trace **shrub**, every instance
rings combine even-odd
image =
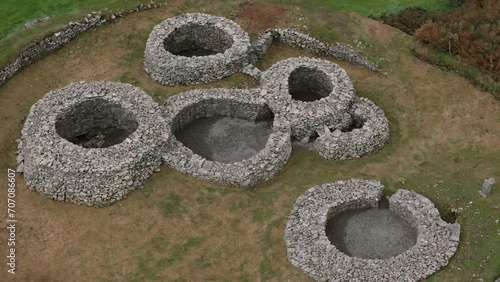
[[[428,20],[432,19],[432,13],[425,9],[420,7],[410,7],[403,10],[396,12],[385,12],[379,16],[373,17],[372,18],[379,20],[386,24],[390,25],[399,29],[403,31],[408,34],[413,35],[418,28]]]
[[[494,81],[500,82],[500,1],[496,0],[470,0],[462,6],[449,12],[443,12],[439,13],[431,20],[423,25],[416,31],[415,35],[421,42],[429,44],[440,50],[456,55],[461,59],[477,67],[492,77]]]

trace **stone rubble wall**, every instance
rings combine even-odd
[[[250,40],[247,33],[237,24],[225,18],[199,13],[193,13],[191,14],[185,14],[168,19],[156,26],[151,33],[146,44],[144,60],[144,70],[156,81],[161,84],[174,86],[179,85],[187,85],[205,83],[216,81],[235,73],[241,70],[244,66],[248,65],[249,59]],[[212,28],[223,32],[232,39],[232,46],[223,52],[208,56],[198,56],[188,57],[179,55],[175,55],[166,50],[164,43],[177,29],[190,27],[193,29],[193,34],[188,34],[178,35],[182,41],[191,38],[195,38],[206,46],[214,46],[214,49],[219,49],[219,38],[207,32],[194,35],[197,28],[206,27]]]
[[[387,121],[383,116],[383,112],[365,100],[357,98],[352,83],[344,70],[332,62],[309,58],[293,58],[279,62],[263,73],[249,62],[263,57],[274,39],[310,50],[330,47],[308,36],[289,30],[273,30],[265,33],[251,45],[247,34],[235,23],[224,18],[201,14],[185,14],[166,20],[155,27],[148,40],[145,55],[145,70],[161,83],[174,85],[206,82],[216,80],[240,70],[261,80],[261,88],[249,90],[218,89],[214,90],[196,90],[180,94],[170,99],[163,108],[163,114],[167,121],[168,133],[196,118],[216,115],[231,116],[254,120],[263,107],[269,107],[275,116],[273,131],[265,149],[252,158],[232,164],[226,164],[204,160],[173,138],[165,146],[171,150],[166,153],[158,142],[165,134],[160,130],[144,135],[153,145],[150,149],[142,148],[108,157],[117,159],[116,166],[104,172],[98,160],[80,171],[66,161],[65,150],[83,152],[80,146],[64,141],[53,129],[55,120],[47,121],[45,117],[36,115],[42,104],[48,116],[60,115],[60,105],[52,104],[52,91],[35,106],[26,123],[18,153],[19,172],[24,171],[28,182],[37,190],[55,199],[91,205],[105,205],[117,200],[142,183],[153,170],[157,170],[158,151],[168,165],[197,177],[217,181],[234,186],[249,187],[273,177],[285,164],[291,153],[291,136],[307,142],[316,132],[320,134],[317,150],[327,159],[340,159],[360,157],[372,149],[379,149],[386,140],[384,129]],[[108,15],[93,14],[81,22],[71,23],[64,29],[30,47],[0,73],[0,84],[8,79],[23,67],[56,50],[82,32],[109,22],[128,13],[158,7],[153,3],[127,12]],[[331,85],[331,93],[316,101],[306,102],[293,99],[289,92],[289,82],[290,74],[300,68],[323,72],[324,77],[318,80],[319,84]],[[183,47],[177,44],[184,42],[190,36],[170,37],[179,28],[188,30],[192,27],[216,28],[215,36],[200,39],[205,32],[194,29],[192,35],[200,40],[202,47],[225,52],[201,57],[186,57],[174,55],[165,49],[165,39],[174,45],[172,52],[178,53]],[[51,145],[57,140],[63,145],[45,158],[59,158],[57,164],[47,163],[31,153],[45,148],[29,135],[47,137]],[[81,88],[92,90],[95,86],[100,96],[108,96],[107,87],[97,83],[85,87],[74,83],[54,93],[72,93]],[[358,119],[364,119],[363,135],[347,133],[338,136],[338,130],[347,128]],[[131,145],[128,137],[124,142],[102,150],[89,150],[93,152],[108,152]],[[71,177],[71,173],[82,176],[81,183],[87,183],[85,188]],[[39,128],[31,128],[32,121],[47,124]],[[136,91],[123,86],[120,95]],[[129,102],[113,97],[109,98],[121,105]],[[139,109],[136,114],[148,122],[150,117],[143,116]],[[89,98],[95,92],[82,94],[81,99]],[[133,154],[138,164],[127,158],[128,154]],[[344,136],[352,143],[333,141],[344,140]],[[361,105],[370,105],[365,113]],[[122,163],[121,156],[132,162]],[[52,185],[45,181],[53,176]],[[108,159],[107,165],[114,164],[114,160]],[[92,177],[98,178],[98,182],[92,183]],[[67,185],[57,179],[67,179]],[[54,107],[53,114],[49,115],[50,107]],[[339,143],[344,151],[338,153]],[[159,127],[164,126],[160,118]],[[44,136],[42,129],[48,132]],[[144,106],[151,106],[148,101]],[[89,172],[86,177],[83,171]],[[380,125],[374,123],[382,121]],[[83,102],[72,96],[77,101]]]
[[[299,57],[279,61],[262,74],[261,82],[262,96],[269,100],[269,104],[272,110],[283,115],[286,120],[291,124],[292,132],[292,136],[300,140],[309,137],[315,132],[319,130],[323,130],[325,124],[330,127],[347,127],[351,122],[351,117],[349,113],[350,107],[356,96],[354,88],[346,72],[336,64],[332,62],[324,60],[311,58]],[[308,102],[294,100],[290,94],[289,87],[289,78],[291,73],[295,70],[304,67],[317,69],[324,73],[328,80],[323,83],[331,83],[333,87],[331,93],[327,96],[318,101]]]
[[[196,119],[204,117],[225,116],[246,119],[251,121],[261,119],[268,112],[267,101],[258,95],[259,91],[255,89],[246,90],[240,89],[198,89],[179,94],[169,98],[163,106],[163,115],[166,121],[172,125],[170,134],[172,138],[168,149],[163,156],[164,163],[177,170],[199,178],[226,184],[232,186],[247,188],[272,178],[284,167],[291,154],[290,130],[287,124],[276,115],[273,124],[273,130],[264,149],[254,156],[239,162],[229,164],[208,160],[194,153],[175,138],[175,130]]]
[[[18,171],[22,171],[28,186],[52,199],[91,206],[105,206],[123,198],[129,192],[142,185],[153,172],[159,169],[162,155],[167,148],[169,127],[161,116],[160,109],[150,96],[141,90],[128,84],[105,82],[81,82],[71,84],[61,89],[50,92],[33,105],[23,127],[19,153],[17,158],[19,165]],[[70,142],[59,135],[56,128],[58,119],[63,115],[70,113],[83,102],[101,99],[120,106],[124,110],[131,113],[137,123],[137,129],[119,144],[106,148],[88,149]]]
[[[350,48],[337,43],[332,45],[324,43],[308,35],[292,29],[282,29],[276,28],[270,30],[272,33],[275,40],[282,43],[296,48],[303,49],[308,52],[320,55],[326,55],[350,62],[354,64],[360,65],[376,72],[381,72],[379,66],[357,52]]]
[[[243,43],[247,47],[242,47],[240,61],[232,56],[223,56],[227,60],[216,60],[210,62],[188,63],[190,69],[199,76],[195,79],[188,77],[162,79],[162,74],[169,71],[161,66],[154,66],[154,59],[145,63],[145,70],[150,72],[154,79],[161,83],[184,84],[196,84],[215,80],[231,74],[244,67],[249,63],[254,64],[266,54],[272,41],[276,40],[296,48],[302,48],[309,52],[321,55],[328,55],[364,66],[373,71],[381,72],[377,65],[353,50],[340,44],[328,45],[310,36],[291,29],[271,29],[262,34],[260,38],[251,44],[245,38]],[[131,13],[157,8],[165,5],[151,3],[146,5],[140,5],[133,9],[120,12],[107,14],[93,13],[88,15],[84,20],[70,23],[59,31],[40,40],[35,42],[23,51],[11,62],[0,70],[0,87],[21,70],[63,47],[81,33],[114,21]],[[205,70],[205,76],[194,70],[201,65],[211,64],[216,61],[225,65],[216,76]],[[155,39],[158,47],[164,43],[159,39]],[[235,29],[240,35],[244,34],[248,37],[245,32],[241,33],[239,26]],[[154,49],[151,53],[164,53]],[[174,64],[181,67],[184,61]],[[160,70],[155,72],[155,68]]]
[[[421,195],[407,190],[398,190],[389,200],[390,210],[408,221],[418,231],[417,244],[397,256],[386,259],[366,259],[349,256],[339,251],[329,240],[326,234],[326,223],[329,217],[346,210],[354,208],[376,207],[382,195],[383,187],[380,182],[373,180],[352,179],[312,187],[297,199],[289,216],[284,234],[288,258],[291,264],[299,268],[307,274],[318,281],[417,281],[431,275],[446,265],[457,249],[460,233],[460,227],[459,223],[449,224],[441,219],[437,210],[429,200]]]
[[[260,81],[262,74],[262,72],[258,68],[251,64],[250,64],[246,66],[241,70],[241,72],[250,76],[254,78],[255,79]]]
[[[273,41],[273,36],[272,32],[268,31],[260,35],[260,36],[256,41],[252,42],[252,43],[249,56],[251,56],[249,60],[251,64],[254,64],[261,59],[267,54],[268,50],[271,45]]]
[[[157,8],[162,6],[164,4],[157,4],[151,3],[147,5],[140,5],[133,9],[115,13],[107,14],[94,13],[88,15],[84,20],[76,22],[71,22],[59,31],[40,40],[35,42],[30,46],[19,54],[15,59],[2,69],[0,71],[0,87],[16,74],[26,67],[51,54],[58,50],[82,33],[88,30],[96,28],[109,23],[114,22],[117,18],[121,18],[131,13]]]
[[[361,128],[355,128],[350,131],[344,132],[345,128],[334,128],[333,132],[329,127],[325,127],[323,131],[318,131],[319,136],[315,141],[314,146],[318,153],[324,158],[330,160],[337,160],[356,159],[368,154],[373,154],[383,147],[389,138],[389,123],[383,111],[367,98],[357,98],[354,103],[350,111],[354,123],[362,124]]]

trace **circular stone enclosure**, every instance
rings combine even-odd
[[[293,99],[301,101],[308,102],[319,100],[323,98],[328,97],[333,90],[333,85],[328,76],[322,71],[316,68],[304,67],[299,67],[291,72],[288,80],[289,88],[289,92]]]
[[[317,135],[317,132],[324,130],[325,126],[329,128],[341,128],[348,127],[352,122],[349,110],[356,97],[354,88],[346,72],[338,64],[325,60],[312,58],[296,57],[277,62],[262,74],[261,83],[262,95],[268,99],[270,108],[275,112],[283,116],[290,124],[293,138],[300,140],[307,139]]]
[[[140,89],[128,84],[109,82],[81,82],[71,84],[63,88],[49,92],[33,106],[26,120],[22,131],[20,156],[23,160],[24,177],[29,187],[55,200],[70,202],[92,206],[105,206],[123,198],[127,193],[142,185],[145,181],[161,164],[161,156],[167,148],[169,137],[169,127],[160,114],[160,109],[150,96]]]
[[[63,138],[74,144],[80,145],[85,148],[106,148],[121,143],[137,129],[138,125],[136,118],[131,111],[123,108],[119,104],[100,98],[96,98],[81,102],[71,107],[58,116],[55,126],[57,133]]]
[[[270,179],[284,166],[291,153],[291,146],[289,129],[281,119],[274,117],[274,113],[268,107],[266,101],[258,96],[259,91],[255,89],[250,90],[234,89],[200,89],[182,93],[169,98],[163,107],[163,115],[170,124],[173,136],[171,148],[164,156],[165,162],[175,169],[203,179],[212,180],[239,187],[250,187],[261,181]]]
[[[223,52],[228,49],[233,45],[233,40],[230,35],[224,32],[224,30],[212,25],[208,26],[197,24],[193,24],[189,25],[183,26],[171,33],[165,38],[164,43],[165,50],[175,55],[188,57],[197,56],[208,56]],[[206,40],[207,37],[214,39],[212,40]]]
[[[332,131],[330,127],[326,130],[318,131],[319,136],[315,141],[314,146],[318,153],[324,158],[330,160],[339,160],[354,159],[377,152],[388,142],[390,135],[389,121],[385,116],[384,111],[367,98],[356,98],[349,111],[352,122],[346,126],[338,128]]]
[[[153,29],[146,44],[144,63],[144,69],[154,80],[162,84],[174,86],[206,83],[216,81],[240,71],[249,61],[250,39],[247,33],[236,23],[226,18],[198,13],[190,13],[167,19]]]
[[[284,234],[288,258],[291,263],[318,281],[417,281],[431,275],[446,265],[457,249],[460,235],[460,227],[458,223],[449,224],[442,220],[439,213],[430,200],[414,192],[400,189],[384,203],[382,183],[373,180],[352,179],[315,186],[309,189],[297,199],[289,216]],[[403,229],[408,230],[409,239],[396,250],[376,250],[373,245],[379,243],[392,247],[388,243],[381,241],[390,239],[405,240]],[[344,252],[335,237],[343,237],[347,240],[352,239],[345,235],[356,236],[350,250]],[[382,214],[377,215],[377,211],[397,216],[396,221]],[[386,220],[388,230],[382,230],[382,220]],[[361,257],[348,253],[361,250]],[[396,230],[395,223],[404,225],[402,229]],[[357,214],[351,214],[346,217],[346,211],[350,212],[358,210]],[[389,234],[395,231],[400,234]]]

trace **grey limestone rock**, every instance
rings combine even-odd
[[[448,264],[449,260],[457,250],[460,233],[460,227],[459,223],[448,224],[440,218],[439,213],[430,200],[414,192],[406,190],[398,190],[389,200],[390,211],[407,220],[418,231],[418,239],[415,245],[398,255],[385,259],[366,259],[355,257],[351,257],[341,252],[328,240],[325,228],[328,218],[349,209],[376,207],[382,195],[383,187],[379,181],[371,180],[351,179],[312,187],[297,199],[288,218],[284,236],[288,258],[291,264],[299,268],[307,274],[318,281],[417,281],[431,275]]]
[[[250,40],[247,33],[237,24],[225,18],[199,13],[191,13],[170,18],[156,26],[151,33],[147,42],[144,59],[144,70],[156,81],[165,85],[184,85],[206,83],[219,80],[241,70],[249,61]]]
[[[33,105],[22,130],[22,145],[23,167],[24,177],[29,187],[53,199],[92,206],[105,206],[123,198],[126,194],[141,185],[161,164],[161,156],[167,147],[169,138],[168,125],[161,116],[159,106],[142,90],[127,84],[107,82],[78,82],[48,93],[39,101]]]

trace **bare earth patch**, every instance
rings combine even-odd
[[[249,1],[241,3],[238,8],[234,14],[235,18],[243,24],[251,27],[259,31],[263,31],[270,28],[281,26],[286,26],[289,20],[288,19],[287,9],[283,7],[276,5],[268,3]]]
[[[391,40],[393,36],[393,32],[390,30],[393,28],[380,22],[369,18],[365,18],[354,14],[354,17],[359,21],[360,21],[363,28],[364,33],[368,35],[370,37],[376,40]]]

